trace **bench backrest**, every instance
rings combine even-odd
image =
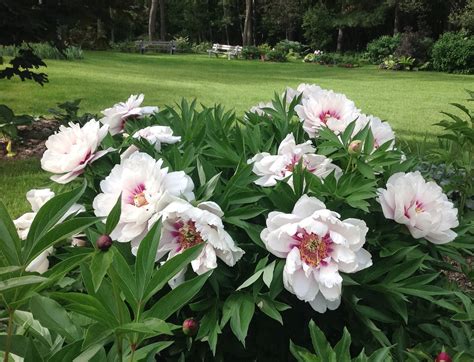
[[[138,47],[138,45],[149,46],[170,46],[174,45],[174,41],[142,41],[140,40],[135,42]]]
[[[227,45],[215,43],[212,48],[213,51],[222,51],[235,52],[239,52],[243,49],[242,48],[241,46],[237,46]]]

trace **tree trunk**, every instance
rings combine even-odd
[[[337,46],[336,50],[337,52],[341,52],[342,50],[343,32],[343,29],[340,27],[338,30],[337,42]]]
[[[166,19],[165,4],[165,0],[159,0],[160,10],[160,40],[166,40]]]
[[[245,19],[243,35],[243,46],[250,45],[251,45],[253,37],[252,20],[252,14],[253,16],[252,7],[252,0],[246,0],[246,4]]]
[[[393,34],[394,36],[398,34],[399,33],[399,29],[400,13],[398,1],[395,4],[395,6],[394,11],[395,11],[394,16],[394,25]]]
[[[151,0],[151,3],[149,16],[148,31],[149,39],[150,41],[154,40],[156,32],[156,16],[158,5],[158,0]]]
[[[110,25],[110,39],[112,43],[115,43],[115,29],[114,18],[115,18],[114,14],[114,10],[110,7],[109,7]]]

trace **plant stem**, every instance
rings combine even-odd
[[[9,309],[9,314],[7,330],[7,336],[5,349],[4,353],[4,362],[8,362],[9,360],[9,353],[11,345],[11,341],[13,330],[13,317],[14,311],[13,309]]]

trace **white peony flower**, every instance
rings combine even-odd
[[[157,151],[161,151],[161,144],[173,144],[181,141],[181,136],[173,136],[173,132],[171,128],[167,126],[151,126],[142,129],[136,132],[132,137],[140,140],[144,139],[154,146]],[[138,150],[137,146],[132,145],[122,154],[121,159],[126,158]]]
[[[121,102],[116,104],[112,107],[102,111],[105,117],[99,120],[103,123],[109,125],[109,130],[112,135],[122,132],[124,128],[125,122],[131,119],[138,118],[158,112],[158,107],[140,107],[140,106],[144,99],[144,94],[138,95],[131,95],[126,102]]]
[[[328,309],[333,310],[339,307],[342,289],[342,278],[339,272],[354,273],[372,265],[371,255],[363,247],[368,229],[364,221],[357,219],[350,219],[340,220],[340,215],[327,209],[324,204],[316,198],[303,195],[295,205],[291,215],[280,212],[271,212],[268,216],[266,223],[267,227],[261,232],[261,238],[269,251],[280,258],[286,258],[286,262],[283,272],[284,287],[300,299],[309,303],[318,312],[323,313]]]
[[[45,143],[46,149],[41,160],[41,165],[43,169],[55,174],[50,178],[54,181],[63,184],[70,182],[84,172],[86,166],[111,151],[112,149],[97,151],[101,142],[107,134],[108,126],[105,125],[101,127],[100,123],[94,120],[91,120],[82,127],[78,124],[70,123],[68,127],[60,126],[58,133],[51,135]]]
[[[316,137],[319,131],[324,125],[337,134],[343,132],[349,123],[357,119],[359,111],[355,106],[354,102],[348,99],[345,95],[325,90],[311,93],[309,97],[302,99],[302,103],[294,108],[303,125],[303,128],[311,138]]]
[[[93,207],[96,215],[100,217],[107,217],[121,194],[122,204],[120,220],[117,226],[111,234],[112,239],[122,242],[132,241],[132,246],[137,246],[147,233],[149,220],[162,208],[162,202],[168,195],[185,198],[189,200],[194,199],[193,190],[194,186],[191,178],[181,171],[175,172],[168,172],[168,168],[162,168],[163,161],[154,159],[146,153],[136,152],[113,168],[111,172],[100,184],[102,193],[96,196],[93,202]]]
[[[387,142],[392,141],[388,149],[389,150],[393,150],[395,143],[395,135],[393,130],[388,122],[383,122],[380,118],[370,115],[360,114],[356,122],[356,126],[354,130],[354,135],[364,128],[368,124],[370,124],[370,128],[372,132],[374,139],[374,149],[376,149]]]
[[[215,202],[205,202],[201,203],[195,207],[183,200],[177,200],[170,203],[160,214],[162,218],[162,233],[157,255],[157,260],[167,254],[169,259],[176,255],[193,246],[202,243],[206,243],[199,256],[191,262],[192,269],[198,274],[202,274],[217,267],[217,257],[225,263],[230,266],[234,266],[239,259],[243,256],[244,252],[241,248],[237,247],[233,239],[225,230],[221,219],[223,215],[221,208]],[[181,282],[184,276],[185,269],[170,282],[173,287]]]
[[[32,208],[32,212],[26,213],[14,221],[14,224],[17,230],[20,239],[25,240],[27,236],[32,223],[37,213],[44,204],[56,195],[49,189],[33,189],[27,192],[26,197]],[[39,255],[24,269],[29,272],[37,272],[41,274],[48,270],[49,264],[47,257],[54,251],[53,247],[50,247]],[[85,211],[85,209],[82,205],[74,204],[59,221],[60,223],[73,214]]]
[[[286,89],[287,98],[287,102],[292,102],[293,98],[302,94],[302,99],[305,99],[318,96],[321,92],[325,91],[320,87],[314,84],[301,83],[297,88],[296,90],[292,88],[288,87]]]
[[[424,238],[433,243],[438,244],[443,244],[454,240],[457,235],[452,229],[458,226],[457,211],[439,186],[434,181],[426,182],[420,173],[416,172],[405,173],[401,172],[393,175],[387,181],[386,189],[382,188],[378,189],[379,196],[377,200],[381,205],[385,218],[394,220],[398,223],[405,224],[414,238]]]
[[[257,105],[250,108],[249,113],[254,113],[260,116],[262,116],[267,115],[266,110],[265,112],[264,108],[269,108],[274,109],[272,102],[266,102],[268,103],[262,102],[261,102],[257,104]]]
[[[277,181],[282,180],[292,175],[294,167],[302,160],[303,166],[310,172],[322,179],[329,175],[333,170],[338,178],[342,173],[341,169],[337,166],[331,163],[332,160],[322,155],[315,154],[315,149],[311,144],[311,140],[301,144],[296,144],[293,134],[288,134],[280,144],[277,155],[271,155],[266,152],[255,155],[252,159],[248,160],[248,163],[253,163],[253,172],[261,177],[254,182],[258,185],[267,187],[276,185]],[[290,178],[289,184],[292,183]]]

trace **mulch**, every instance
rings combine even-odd
[[[30,125],[18,126],[18,133],[19,139],[13,142],[13,151],[17,154],[13,157],[6,157],[6,141],[0,138],[0,159],[19,159],[40,158],[45,150],[45,143],[48,137],[54,133],[59,128],[59,124],[56,120],[40,119],[35,121]]]

